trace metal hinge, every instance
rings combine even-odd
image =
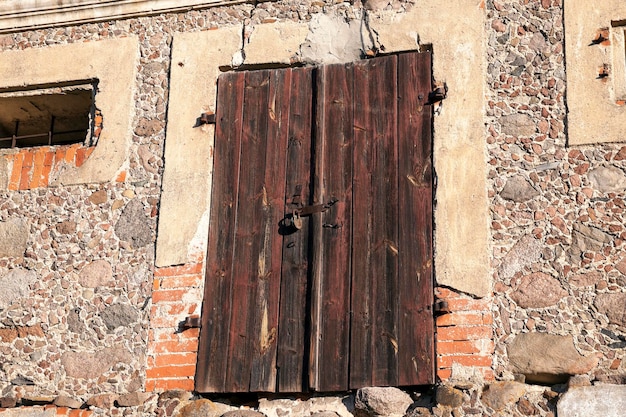
[[[193,316],[186,317],[186,318],[182,325],[182,329],[185,330],[193,328],[201,328],[201,320],[199,316],[197,315],[191,315]]]

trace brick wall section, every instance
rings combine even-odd
[[[436,298],[447,302],[449,312],[436,318],[437,331],[436,342],[437,364],[437,375],[442,380],[450,379],[453,364],[474,368],[479,370],[487,380],[493,380],[492,360],[494,352],[493,331],[493,315],[491,311],[491,298],[476,299],[453,291],[447,288],[438,287],[435,292]]]
[[[198,256],[195,262],[183,265],[156,269],[154,277],[149,340],[148,368],[146,374],[146,391],[163,391],[172,389],[193,390],[198,346],[199,329],[182,330],[181,325],[188,316],[200,315],[202,306],[203,268],[202,256]],[[449,312],[436,318],[437,331],[436,340],[437,366],[437,376],[444,381],[451,377],[453,364],[478,369],[486,380],[494,380],[492,365],[494,351],[492,303],[490,298],[478,299],[453,291],[447,288],[437,287],[436,292],[437,299],[447,301]]]
[[[64,165],[69,165],[80,167],[93,151],[94,147],[85,147],[80,144],[75,144],[64,146],[44,146],[29,148],[23,148],[16,152],[4,155],[10,168],[9,183],[8,188],[13,191],[20,190],[26,190],[48,186],[51,173],[58,171]]]
[[[188,316],[195,315],[200,315],[202,302],[203,280],[203,269],[202,256],[197,256],[195,262],[179,266],[155,269],[153,286],[151,315],[151,328],[149,333],[148,354],[148,368],[146,374],[146,391],[161,391],[174,389],[193,390],[198,346],[199,329],[182,329],[181,325]]]

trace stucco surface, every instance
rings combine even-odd
[[[616,100],[623,100],[625,74],[624,51],[624,27],[615,22],[626,20],[626,3],[619,0],[609,0],[602,2],[583,2],[569,1],[564,3],[566,65],[567,69],[568,143],[574,145],[604,142],[622,142],[626,140],[626,106],[616,104]],[[593,41],[600,28],[609,28],[610,44],[594,44]],[[608,70],[608,77],[599,78],[600,68],[605,65]]]
[[[388,52],[419,49],[421,45],[432,44],[435,80],[447,83],[449,95],[435,119],[434,140],[434,159],[437,178],[436,232],[435,259],[438,283],[478,296],[487,296],[491,289],[488,256],[488,233],[483,116],[484,83],[482,75],[484,50],[482,35],[484,17],[478,1],[468,1],[452,4],[425,0],[405,14],[380,12],[369,17],[369,22],[378,43]],[[231,64],[241,47],[241,42],[236,36],[241,33],[241,26],[212,31],[176,35],[173,46],[172,84],[165,160],[166,164],[157,255],[157,266],[185,263],[193,235],[206,232],[198,228],[200,219],[208,213],[208,165],[210,161],[207,157],[194,162],[199,154],[203,155],[213,130],[192,129],[189,115],[200,114],[203,107],[214,106],[217,66]],[[310,56],[311,43],[322,43],[324,36],[316,36],[321,21],[333,26],[342,23],[333,19],[319,19],[313,18],[311,23],[274,23],[253,28],[249,39],[244,46],[244,64],[293,62],[295,45],[307,45],[306,62],[317,61]],[[349,48],[341,55],[333,54],[333,62],[345,62],[358,59],[358,53]],[[190,147],[186,144],[196,138],[206,138],[200,147]],[[326,62],[326,50],[321,48],[318,62]],[[333,32],[334,27],[324,27],[323,33]],[[182,55],[186,59],[184,67],[179,65]],[[361,38],[362,34],[357,30],[353,36]],[[196,94],[190,98],[190,87]],[[182,180],[186,187],[179,187]]]
[[[156,266],[178,265],[188,261],[188,255],[194,251],[194,236],[198,234],[206,239],[208,232],[208,207],[210,203],[210,192],[214,125],[195,126],[196,119],[204,112],[215,110],[216,84],[220,66],[230,66],[234,55],[242,48],[242,26],[232,26],[224,29],[191,33],[179,33],[174,36],[172,50],[171,86],[169,99],[168,122],[166,131],[165,160],[156,255]]]
[[[72,44],[20,51],[7,51],[0,53],[0,89],[5,88],[25,87],[83,80],[98,80],[98,92],[95,98],[95,105],[102,111],[104,127],[94,151],[81,167],[70,167],[59,175],[55,184],[78,184],[104,182],[112,180],[125,162],[131,138],[131,125],[133,114],[133,96],[138,58],[138,42],[136,36],[116,39]]]

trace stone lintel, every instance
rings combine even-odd
[[[132,17],[151,15],[232,4],[243,3],[248,0],[128,0],[108,1],[86,0],[68,0],[61,2],[57,0],[7,0],[0,3],[0,33],[5,33],[43,28],[113,20]]]

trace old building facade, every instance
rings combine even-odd
[[[626,9],[618,0],[592,5],[557,0],[363,1],[140,1],[30,1],[0,3],[0,298],[0,415],[133,415],[184,416],[258,412],[268,415],[559,415],[618,415],[626,399],[626,269],[624,215],[626,186],[624,25]],[[414,90],[421,101],[419,114],[428,114],[428,161],[420,172],[432,172],[431,214],[423,225],[432,231],[430,256],[422,262],[431,293],[428,307],[434,360],[415,359],[416,369],[428,369],[429,383],[390,388],[352,386],[339,390],[294,389],[284,393],[200,392],[197,375],[219,354],[209,348],[199,353],[199,343],[210,325],[206,306],[233,306],[243,301],[235,294],[213,292],[212,227],[228,229],[213,209],[234,203],[218,190],[220,153],[216,139],[232,126],[219,120],[227,101],[218,97],[218,76],[264,69],[318,69],[414,53],[429,55],[433,91]],[[261,347],[248,353],[262,355],[280,341],[280,329],[258,318]],[[406,348],[396,334],[372,335],[372,345],[386,343],[398,352]],[[419,249],[384,241],[391,260]],[[324,126],[321,107],[312,106],[309,132]],[[349,227],[324,222],[324,228],[339,235]],[[316,340],[314,313],[304,324]],[[417,115],[398,112],[397,126]],[[317,317],[333,309],[320,300]],[[369,85],[355,83],[354,91],[375,91]],[[240,329],[230,326],[235,339],[248,337]],[[348,314],[362,307],[349,297]],[[264,193],[254,199],[271,205]],[[399,224],[399,237],[411,227]],[[255,281],[265,277],[260,266]]]

